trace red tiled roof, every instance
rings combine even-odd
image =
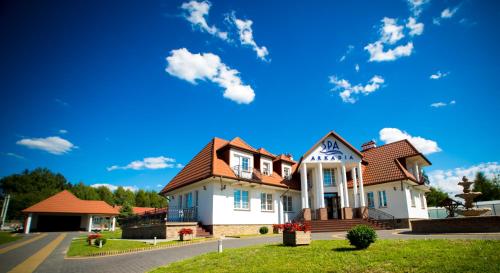
[[[86,214],[98,214],[115,215],[119,214],[116,209],[111,206],[104,201],[90,200],[82,200],[78,198],[67,190],[64,190],[23,210],[24,213],[63,213]]]
[[[290,163],[295,164],[296,162],[290,157],[284,154],[281,154],[275,158],[274,161],[282,160]]]
[[[155,209],[158,210],[157,208],[147,207],[134,207],[136,206],[132,207],[132,210],[134,214],[142,214],[149,211],[154,211]],[[122,207],[123,206],[114,206],[115,210],[119,213]]]
[[[283,179],[280,175],[275,172],[270,176],[263,175],[256,169],[254,169],[254,179],[245,179],[237,177],[231,168],[223,159],[218,156],[217,151],[227,145],[228,145],[257,153],[259,152],[249,145],[240,138],[236,137],[230,142],[219,138],[215,138],[209,143],[163,188],[161,193],[165,193],[173,190],[199,181],[213,176],[228,178],[257,183],[261,183],[276,186],[287,188],[288,187],[296,189],[300,189],[300,182],[294,180],[288,181]]]
[[[363,169],[363,179],[364,185],[376,184],[393,181],[408,179],[417,182],[414,176],[401,164],[400,160],[406,158],[414,156],[422,156],[424,160],[430,163],[408,140],[403,140],[369,149],[363,152],[363,158],[368,164]]]

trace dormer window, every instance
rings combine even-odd
[[[283,170],[283,176],[286,180],[290,180],[291,178],[291,169],[288,167],[284,167]]]
[[[271,164],[268,162],[263,162],[263,166],[262,173],[265,175],[270,176],[271,174]]]
[[[244,171],[249,171],[249,158],[245,157],[241,157],[241,169]]]

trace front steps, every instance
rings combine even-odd
[[[329,220],[315,220],[311,221],[311,232],[315,233],[322,232],[337,232],[346,231],[357,225],[361,224],[370,226],[376,230],[391,229],[390,226],[372,219],[331,219]]]
[[[208,238],[212,237],[212,235],[199,224],[198,224],[196,233],[196,237],[199,238]]]

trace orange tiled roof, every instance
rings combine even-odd
[[[275,158],[275,161],[280,160],[282,160],[293,164],[296,163],[292,158],[284,154],[281,154]]]
[[[236,137],[230,142],[219,138],[215,138],[209,143],[162,189],[161,193],[165,193],[173,190],[199,181],[211,177],[220,177],[236,179],[256,183],[260,183],[287,188],[300,189],[300,182],[293,179],[289,181],[284,180],[280,175],[275,172],[270,176],[263,175],[256,169],[254,169],[254,179],[248,179],[238,178],[230,167],[216,152],[227,145],[229,145],[257,153],[259,152],[249,145],[240,138]],[[292,171],[295,166],[292,166]]]
[[[23,210],[24,213],[64,213],[87,214],[98,214],[115,215],[119,214],[116,209],[111,206],[104,201],[90,200],[82,200],[78,198],[67,190],[64,190]]]
[[[136,206],[132,207],[132,210],[134,214],[141,214],[150,211],[158,210],[157,208],[147,207],[134,207]],[[119,213],[122,207],[123,206],[114,206],[115,210]]]
[[[257,151],[262,155],[264,155],[270,157],[274,159],[276,156],[265,149],[263,148],[259,148]]]
[[[368,163],[363,169],[363,179],[364,185],[376,184],[393,181],[408,179],[417,182],[416,178],[404,167],[400,161],[400,159],[415,156],[422,156],[426,161],[430,163],[408,140],[403,140],[369,149],[363,152],[363,159]]]

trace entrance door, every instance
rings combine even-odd
[[[328,219],[336,219],[340,218],[340,213],[339,198],[337,194],[338,193],[325,193],[324,195],[325,205],[327,212]]]

